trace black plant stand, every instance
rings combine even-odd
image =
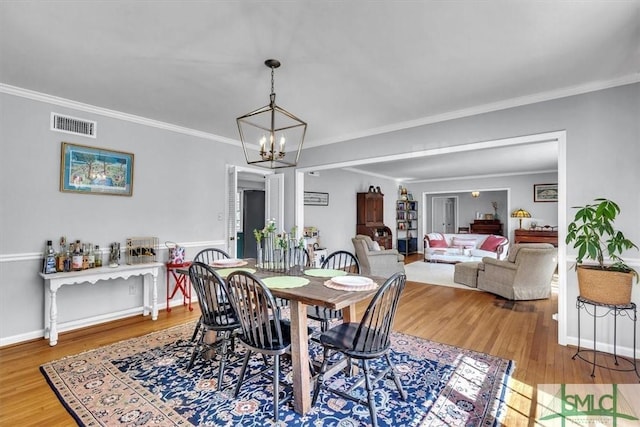
[[[634,371],[640,381],[640,374],[637,367],[636,360],[636,333],[637,315],[636,304],[632,302],[626,305],[615,305],[605,304],[589,300],[578,295],[576,305],[578,312],[578,349],[572,359],[578,358],[592,364],[592,370],[591,377],[595,377],[595,366],[618,371]],[[614,317],[614,333],[613,354],[615,366],[619,366],[619,368],[613,368],[597,363],[596,358],[597,353],[611,355],[608,353],[596,350],[596,321],[598,317],[604,317],[612,313]],[[617,318],[620,316],[628,316],[633,322],[633,360],[622,356],[617,356]],[[580,315],[583,308],[593,319],[593,350],[580,348]],[[593,362],[587,359],[580,353],[589,352],[591,350],[593,354]],[[605,309],[603,314],[598,315],[597,310],[598,306]],[[623,367],[618,361],[623,362]],[[592,309],[591,313],[589,305]]]

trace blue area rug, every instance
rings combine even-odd
[[[233,399],[233,389],[240,370],[243,348],[238,346],[238,354],[229,364],[225,372],[224,384],[227,388],[217,392],[217,359],[206,361],[199,358],[190,373],[185,370],[193,347],[189,341],[194,325],[187,324],[66,358],[43,365],[41,370],[61,400],[80,425],[171,426],[176,425],[231,426],[258,426],[273,425],[272,388],[269,378],[260,377],[244,384],[238,397]],[[394,332],[391,357],[408,396],[407,402],[401,400],[392,381],[377,384],[375,395],[380,426],[416,426],[435,425],[458,426],[484,426],[497,425],[504,414],[507,383],[514,365],[511,361]],[[316,406],[304,417],[295,413],[290,405],[281,405],[278,425],[311,426],[362,426],[370,424],[368,408],[323,391]],[[338,374],[332,378],[332,387],[347,387],[355,379]],[[251,373],[259,371],[263,365],[261,357],[256,355],[250,362]],[[282,370],[284,381],[291,382],[289,362],[285,357]],[[310,352],[317,361],[320,357],[320,347],[312,343]],[[290,393],[291,387],[283,387],[282,393]],[[366,397],[366,391],[362,387],[362,397]]]

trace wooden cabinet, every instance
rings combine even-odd
[[[384,195],[378,191],[370,191],[365,193],[357,193],[357,210],[356,233],[370,236],[373,240],[378,242],[380,246],[388,249],[392,249],[392,234],[391,229],[384,224]]]
[[[473,234],[484,234],[503,235],[503,227],[501,222],[498,220],[475,219],[473,223],[470,224],[470,232]]]
[[[406,255],[413,253],[418,251],[417,244],[418,217],[417,214],[417,202],[409,200],[397,200],[396,205],[396,225],[397,247],[398,251]]]
[[[357,193],[357,224],[360,224],[368,226],[375,226],[384,225],[384,196],[382,193],[374,192],[369,192],[365,193]]]
[[[557,247],[558,245],[558,235],[557,230],[538,230],[516,229],[514,233],[514,243],[549,243]]]

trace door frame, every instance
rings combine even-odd
[[[229,233],[232,227],[230,223],[232,220],[235,231],[235,216],[236,212],[235,207],[238,201],[237,197],[237,176],[239,172],[261,175],[266,178],[267,175],[274,175],[275,171],[267,169],[242,165],[226,164],[225,185],[225,190],[226,200],[224,217],[225,223],[225,250],[230,254],[237,254],[236,230],[233,236]],[[268,199],[269,195],[269,189],[265,181],[265,203]],[[233,183],[233,191],[230,190]],[[266,219],[266,211],[265,216]]]
[[[453,199],[454,203],[454,209],[452,221],[453,221],[452,232],[453,234],[457,230],[459,219],[458,207],[459,203],[457,194],[450,196],[440,196],[432,197],[431,210],[431,229],[432,231],[436,229],[435,218],[434,212],[436,211],[435,207],[437,200],[445,200]],[[424,214],[423,216],[425,219],[429,211],[427,210],[425,205],[423,209]],[[443,232],[446,233],[446,231]]]

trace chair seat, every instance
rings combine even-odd
[[[235,314],[231,306],[227,304],[223,307],[219,307],[224,310],[214,313],[210,313],[210,316],[203,316],[202,320],[202,324],[207,326],[210,329],[214,329],[218,328],[222,329],[239,328],[240,326],[239,320],[235,316]],[[212,318],[208,318],[211,316]]]
[[[367,347],[368,328],[363,327],[358,342],[355,342],[355,337],[357,332],[360,327],[360,323],[342,323],[323,333],[320,337],[320,341],[322,345],[341,351],[351,356],[361,358],[359,357],[370,358],[376,357],[385,350],[370,351]]]
[[[276,330],[274,321],[272,319],[270,322],[271,331],[274,338],[271,343],[272,345],[270,349],[275,351],[287,349],[291,343],[291,324],[290,320],[286,319],[280,319],[280,326],[282,334],[282,343],[278,346],[276,335]],[[309,327],[307,329],[309,335],[313,334],[313,329]],[[241,341],[245,342],[241,335],[240,337]]]
[[[355,335],[359,326],[359,323],[342,323],[327,331],[320,336],[320,342],[324,345],[329,346],[335,349],[345,350],[349,350],[353,348],[354,344]]]

